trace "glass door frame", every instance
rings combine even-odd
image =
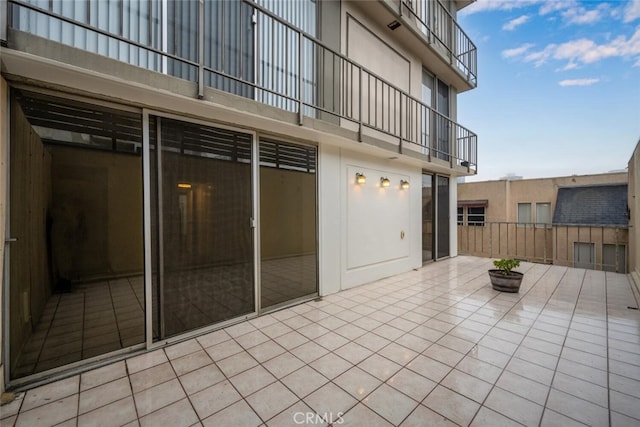
[[[142,108],[143,154],[143,173],[144,247],[145,297],[146,349],[150,350],[162,347],[169,343],[183,340],[204,334],[247,319],[256,317],[259,312],[260,293],[259,278],[260,271],[259,234],[259,163],[258,140],[257,132],[251,130],[234,127],[151,109]],[[153,341],[153,302],[152,235],[151,222],[152,214],[151,185],[152,173],[151,169],[150,128],[150,116],[164,118],[218,128],[251,135],[252,142],[251,163],[251,199],[252,213],[249,226],[251,227],[254,283],[254,311],[231,319],[205,326],[173,336]],[[158,139],[161,148],[161,138],[159,134]]]

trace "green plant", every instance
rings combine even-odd
[[[519,267],[521,261],[514,259],[502,259],[498,260],[494,260],[493,263],[496,268],[500,270],[502,274],[507,275],[511,273],[512,269]]]

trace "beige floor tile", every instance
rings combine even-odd
[[[552,389],[549,396],[547,407],[561,414],[590,425],[604,425],[608,424],[608,413],[607,409],[584,400],[560,391]]]
[[[564,374],[558,371],[555,375],[552,386],[553,388],[591,402],[604,407],[608,407],[608,393],[607,388]]]
[[[521,426],[521,424],[502,415],[486,407],[482,406],[478,412],[470,425],[472,427],[516,427]]]
[[[357,404],[357,400],[339,387],[332,383],[328,383],[309,395],[304,399],[305,403],[311,407],[315,412],[321,415],[331,413],[333,414],[344,413]]]
[[[225,328],[224,331],[228,333],[232,338],[236,338],[243,335],[256,330],[256,329],[251,323],[247,322],[242,322],[235,325]]]
[[[464,372],[454,369],[442,381],[440,384],[458,393],[479,403],[482,403],[492,388],[491,384]]]
[[[485,362],[490,363],[500,368],[504,368],[510,359],[510,354],[493,349],[480,344],[479,344],[469,351],[468,355],[476,358]],[[481,343],[483,342],[481,339]]]
[[[455,427],[458,426],[445,417],[422,405],[418,405],[418,407],[402,422],[401,427]]]
[[[12,417],[18,413],[21,407],[25,397],[25,393],[16,393],[14,399],[10,402],[4,404],[0,409],[0,419],[4,419]],[[4,421],[7,425],[12,425],[12,422],[7,420],[8,421]]]
[[[192,371],[213,363],[212,359],[209,356],[205,350],[199,350],[188,354],[171,360],[171,363],[177,375],[180,376]]]
[[[129,378],[133,392],[137,393],[172,379],[176,377],[174,371],[169,362],[167,362],[162,364],[140,371],[130,375]]]
[[[240,394],[245,397],[276,381],[276,378],[272,375],[262,366],[258,365],[233,377],[229,378],[229,380]]]
[[[116,426],[121,426],[137,420],[137,415],[134,401],[132,396],[128,396],[123,399],[115,401],[90,412],[80,415],[77,420],[79,426],[88,427],[103,427],[111,425]]]
[[[512,358],[506,368],[507,371],[514,373],[534,381],[539,382],[545,385],[550,385],[553,379],[554,371],[524,360],[517,358]]]
[[[134,394],[134,397],[138,414],[141,417],[179,400],[186,396],[178,380],[174,379],[145,390]]]
[[[250,332],[239,337],[235,340],[244,348],[249,349],[265,342],[269,341],[271,338],[266,335],[257,329],[256,331]]]
[[[328,350],[320,345],[312,341],[310,341],[302,345],[291,350],[292,354],[304,362],[308,364],[328,353]]]
[[[166,347],[165,352],[167,356],[170,360],[173,360],[195,352],[200,351],[203,349],[199,342],[195,338],[190,340],[186,341]]]
[[[330,351],[334,351],[336,349],[341,347],[349,342],[348,339],[334,332],[329,332],[313,340],[313,342],[320,345]]]
[[[383,383],[381,381],[361,369],[357,367],[354,367],[335,378],[333,382],[338,385],[358,400],[362,400],[366,396]]]
[[[320,427],[329,425],[328,423],[323,421],[320,416],[314,412],[311,408],[302,401],[299,401],[281,412],[277,415],[266,422],[266,425],[270,427],[294,427],[307,425]],[[217,425],[211,425],[211,427],[217,427]]]
[[[158,410],[139,419],[141,427],[154,427],[164,425],[174,427],[188,427],[198,422],[198,417],[195,412],[188,399],[182,399],[172,404],[165,406]]]
[[[640,399],[638,398],[614,391],[611,391],[610,395],[611,409],[612,410],[630,417],[637,419],[640,424]]]
[[[259,363],[265,362],[287,351],[281,346],[274,341],[270,340],[255,346],[246,351],[253,356]]]
[[[434,341],[429,340],[411,333],[408,333],[395,340],[396,343],[403,346],[408,348],[418,353],[422,352],[432,345]]]
[[[351,409],[345,414],[340,414],[340,417],[335,417],[335,422],[333,425],[345,427],[359,427],[363,425],[363,421],[366,422],[367,427],[392,427],[393,425],[366,406],[361,403]]]
[[[127,374],[125,361],[121,361],[99,368],[81,374],[80,385],[80,392],[126,376]]]
[[[481,405],[442,386],[437,386],[422,402],[425,406],[434,411],[461,425],[468,425]]]
[[[277,378],[281,378],[289,374],[305,365],[306,364],[291,353],[287,352],[275,357],[264,363],[263,366]]]
[[[330,353],[316,360],[308,365],[313,368],[329,379],[332,379],[336,377],[351,368],[353,365],[347,361],[336,355],[332,353]]]
[[[162,349],[160,349],[131,358],[126,361],[128,372],[130,374],[132,374],[148,368],[168,362],[168,359]]]
[[[542,419],[540,425],[542,427],[581,427],[586,425],[568,417],[546,408],[544,411]]]
[[[51,402],[44,405],[40,405],[32,409],[24,411],[19,412],[16,422],[16,427],[28,427],[51,426],[76,417],[78,409],[78,394],[74,394]]]
[[[615,390],[635,397],[640,399],[640,381],[625,377],[614,374],[609,374],[609,386],[611,390]]]
[[[244,400],[241,400],[228,407],[210,416],[202,421],[202,425],[209,427],[232,427],[237,426],[250,427],[259,426],[263,424],[262,420],[258,416]]]
[[[465,355],[456,351],[440,345],[438,344],[434,344],[431,346],[422,353],[424,355],[447,365],[454,367]]]
[[[303,367],[293,372],[281,379],[282,383],[295,393],[298,397],[303,398],[312,392],[318,389],[329,381],[327,378],[320,374],[309,366],[303,366]]]
[[[420,402],[436,387],[437,383],[434,382],[405,368],[402,369],[386,381],[387,384],[417,401]]]
[[[348,324],[342,327],[335,330],[335,332],[349,340],[354,340],[368,332],[363,329],[351,324]]]
[[[216,362],[227,358],[233,355],[243,352],[245,350],[233,340],[218,343],[206,348],[205,350],[212,360]]]
[[[383,384],[367,396],[362,402],[371,409],[395,425],[399,425],[418,405],[418,402],[412,399],[406,395],[387,385]]]
[[[258,364],[249,354],[243,351],[242,353],[235,354],[225,359],[221,360],[216,363],[222,372],[228,377],[233,376],[237,374],[255,366]]]
[[[359,363],[374,353],[372,351],[354,342],[350,342],[335,350],[334,349],[334,353],[346,360],[355,365]]]
[[[218,330],[196,338],[196,339],[204,349],[231,339],[231,336],[227,334],[224,330]]]
[[[354,342],[365,347],[374,352],[378,351],[390,343],[390,341],[378,335],[371,332],[368,332],[357,338]],[[420,338],[414,337],[418,340]]]
[[[542,415],[543,407],[507,391],[495,387],[490,393],[484,403],[485,406],[509,418],[528,426],[538,425]]]
[[[300,399],[289,390],[281,382],[276,382],[250,395],[245,399],[262,420],[267,420],[273,417],[292,405]]]
[[[400,365],[404,366],[416,357],[418,353],[395,342],[393,342],[386,346],[377,353]]]
[[[555,370],[558,362],[558,357],[556,356],[523,346],[520,346],[516,352],[514,353],[514,357],[539,365],[548,369]]]
[[[130,383],[128,378],[122,378],[117,380],[98,386],[80,393],[79,400],[79,414],[83,414],[115,401],[122,399],[132,394]]]
[[[497,382],[496,386],[508,391],[519,396],[544,406],[549,392],[549,387],[545,385],[505,370]]]
[[[607,373],[608,372],[575,362],[569,361],[565,359],[560,359],[557,367],[557,371],[598,385],[605,387],[607,386]]]
[[[189,397],[190,400],[200,419],[204,419],[234,403],[242,398],[229,381],[224,381],[200,391]]]
[[[215,364],[211,364],[186,374],[179,377],[180,382],[188,395],[190,395],[216,384],[224,380],[225,376]]]
[[[309,339],[305,337],[301,334],[293,330],[289,332],[279,336],[274,339],[277,343],[286,349],[290,350],[299,346],[309,341]]]
[[[611,427],[638,427],[638,420],[616,412],[611,412]]]
[[[69,378],[61,380],[35,388],[27,391],[21,407],[21,411],[27,411],[36,407],[50,403],[78,393],[79,391],[80,376],[74,376]]]
[[[439,382],[451,371],[451,367],[428,357],[421,355],[416,356],[410,363],[406,365],[407,368],[435,382]]]

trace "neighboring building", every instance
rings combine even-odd
[[[3,286],[3,380],[11,388],[116,356],[147,350],[282,307],[419,267],[425,262],[457,254],[456,222],[449,218],[456,206],[457,177],[476,174],[477,135],[457,123],[457,94],[476,88],[477,49],[457,23],[455,14],[472,0],[354,1],[339,0],[127,1],[2,0],[0,4],[1,77],[0,88],[0,232],[7,240]]]
[[[535,261],[580,267],[626,272],[629,246],[627,184],[628,176],[626,172],[604,174],[517,180],[506,180],[464,183],[458,186],[458,235],[460,252],[496,257],[513,257]]]
[[[629,224],[630,228],[629,233],[629,271],[632,275],[635,281],[636,285],[640,285],[640,249],[639,245],[640,241],[640,197],[638,197],[640,189],[640,141],[639,139],[628,163],[628,196],[629,218]]]

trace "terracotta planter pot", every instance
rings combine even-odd
[[[523,278],[523,274],[515,271],[511,271],[511,273],[507,275],[503,274],[501,270],[495,269],[488,270],[493,289],[499,291],[515,293],[519,292],[520,286]]]

